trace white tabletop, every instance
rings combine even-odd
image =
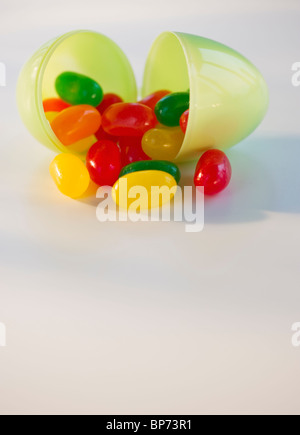
[[[299,61],[299,0],[222,1],[178,0],[145,2],[134,0],[36,1],[2,0],[0,20],[0,59],[7,67],[7,87],[0,87],[0,202],[0,320],[6,327],[7,347],[0,347],[0,413],[198,414],[205,413],[300,413],[300,349],[292,346],[292,325],[300,319],[299,265],[300,227],[300,88],[292,87],[292,63]],[[255,133],[228,153],[234,168],[231,187],[205,204],[205,227],[202,233],[186,234],[183,223],[99,223],[96,218],[97,200],[71,201],[58,193],[47,171],[53,154],[34,140],[20,122],[15,103],[15,89],[18,72],[25,61],[42,43],[71,29],[89,28],[110,36],[123,48],[133,65],[140,85],[145,58],[152,41],[162,30],[175,30],[198,34],[220,41],[240,51],[255,63],[266,77],[270,90],[270,108],[266,119]],[[192,167],[185,169],[192,175]]]

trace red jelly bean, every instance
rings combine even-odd
[[[117,136],[113,136],[107,133],[103,130],[102,125],[99,130],[95,133],[96,139],[97,137],[98,141],[103,140],[107,140],[115,142],[119,139],[118,138]]]
[[[43,101],[43,108],[45,113],[48,112],[60,112],[65,109],[70,107],[70,105],[59,98],[51,98]]]
[[[229,161],[225,153],[219,150],[209,150],[201,156],[198,162],[195,173],[194,182],[195,186],[204,186],[204,193],[208,195],[213,195],[218,193],[225,189],[228,185],[230,181],[232,172],[231,166]]]
[[[103,140],[93,145],[88,152],[86,159],[86,166],[89,172],[91,178],[93,182],[100,186],[113,186],[117,180],[122,167],[121,164],[121,155],[120,150],[117,144],[111,141]]]
[[[143,104],[149,107],[153,110],[154,110],[157,103],[163,98],[171,93],[170,91],[164,90],[160,90],[144,98],[138,103]]]
[[[142,148],[141,142],[141,138],[137,137],[121,137],[118,142],[121,149],[121,155],[122,167],[127,166],[127,165],[138,161],[151,160],[144,152]]]
[[[114,104],[123,102],[122,98],[115,94],[111,93],[106,93],[108,94],[104,94],[103,100],[97,108],[98,111],[102,114],[103,114],[105,110],[109,107]]]
[[[187,125],[188,125],[189,113],[189,109],[185,111],[182,115],[180,119],[180,124],[181,130],[185,133],[186,133]]]
[[[103,113],[102,128],[108,133],[117,136],[124,136],[141,137],[150,129],[154,128],[157,122],[155,115],[152,109],[144,105],[137,103],[119,103],[111,106]]]

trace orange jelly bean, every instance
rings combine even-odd
[[[51,126],[53,131],[64,146],[69,146],[96,133],[99,129],[101,125],[101,116],[97,109],[88,105],[79,105],[77,106],[73,106],[64,110],[52,121]]]
[[[51,98],[43,101],[43,106],[44,112],[60,112],[69,107],[71,107],[70,105],[59,98]]]

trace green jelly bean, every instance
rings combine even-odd
[[[180,125],[180,117],[185,111],[189,109],[189,105],[190,95],[188,92],[179,92],[170,94],[165,97],[158,102],[155,107],[155,113],[157,118],[160,123],[166,126],[173,127]]]
[[[72,72],[65,72],[57,77],[55,84],[56,90],[61,99],[68,103],[72,105],[90,105],[96,107],[102,102],[103,98],[103,91],[100,85],[95,81],[88,77],[84,75]]]
[[[119,177],[120,178],[130,173],[143,171],[156,170],[166,172],[170,174],[175,180],[178,185],[181,177],[180,169],[175,164],[168,161],[162,160],[148,160],[146,161],[138,161],[130,164],[124,167],[121,171]]]

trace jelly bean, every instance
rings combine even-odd
[[[232,172],[231,166],[229,161],[225,153],[219,150],[207,150],[201,157],[198,162],[196,169],[194,178],[194,182],[195,186],[204,186],[204,193],[208,195],[213,195],[218,193],[225,189],[228,185],[230,181]]]
[[[51,98],[43,101],[43,106],[44,112],[60,112],[65,109],[69,107],[70,107],[70,105],[59,98]]]
[[[98,140],[95,135],[92,135],[77,142],[69,146],[68,149],[79,153],[84,153],[88,151]]]
[[[119,176],[120,178],[125,175],[130,173],[142,171],[155,170],[159,170],[168,173],[173,176],[177,184],[179,183],[181,176],[179,168],[174,164],[170,162],[166,161],[154,160],[149,161],[141,161],[133,163],[128,165],[122,169]]]
[[[136,136],[134,137],[142,136],[147,131],[155,126],[157,122],[153,110],[148,107],[138,103],[119,103],[111,106],[104,112],[102,123],[103,128],[107,133],[118,136]]]
[[[99,106],[98,104],[97,110],[102,114],[104,113],[107,108],[114,104],[115,104],[123,102],[122,98],[115,94],[111,93],[107,93],[106,95],[105,93],[102,101]]]
[[[60,154],[53,160],[50,166],[50,173],[55,183],[60,191],[65,195],[75,199],[81,197],[87,190],[89,186],[90,180],[89,174],[83,162],[77,157],[71,154]]]
[[[180,124],[181,130],[185,133],[186,133],[189,117],[189,109],[183,113],[180,119]]]
[[[45,116],[49,123],[51,124],[54,119],[59,115],[59,112],[45,112]]]
[[[176,180],[168,172],[153,170],[147,170],[149,171],[134,172],[127,174],[120,178],[114,185],[112,191],[112,198],[121,208],[128,209],[138,198],[139,202],[139,208],[142,210],[159,207],[170,201],[175,195],[177,188]],[[151,194],[157,189],[163,188],[166,187],[171,190],[165,194],[160,195],[158,194]],[[132,198],[133,195],[136,198]]]
[[[107,133],[103,130],[102,125],[99,130],[95,133],[95,135],[99,141],[102,140],[110,140],[114,142],[115,142],[119,139],[117,138],[119,137],[111,135]]]
[[[89,172],[91,178],[97,185],[102,186],[111,186],[115,183],[118,178],[121,168],[121,157],[120,150],[117,144],[111,141],[102,140],[93,145],[88,152],[86,159],[86,165]]]
[[[54,132],[63,145],[68,146],[73,144],[96,133],[100,127],[101,123],[101,115],[94,107],[87,105],[81,105],[68,108],[63,111],[52,121],[51,126]]]
[[[170,91],[164,90],[159,90],[161,91],[156,91],[156,92],[146,97],[139,101],[140,104],[143,104],[149,107],[153,110],[154,110],[157,103],[163,98],[171,93]]]
[[[99,105],[103,98],[103,91],[100,85],[95,81],[88,77],[84,75],[73,72],[65,72],[58,76],[55,83],[56,90],[58,94],[62,100],[73,105],[80,105],[85,104],[90,105],[95,107]]]
[[[155,160],[174,160],[181,148],[184,138],[184,134],[180,128],[176,128],[158,127],[150,130],[143,136],[142,141],[142,147],[145,153],[150,157]]]
[[[165,97],[158,102],[155,107],[155,113],[158,120],[161,124],[171,127],[180,126],[180,118],[185,111],[189,108],[189,104],[190,94],[187,92],[180,92],[178,93],[173,93]]]
[[[126,166],[131,163],[144,160],[151,160],[144,152],[141,145],[141,137],[119,137],[118,143],[121,149],[121,153],[122,167]]]

